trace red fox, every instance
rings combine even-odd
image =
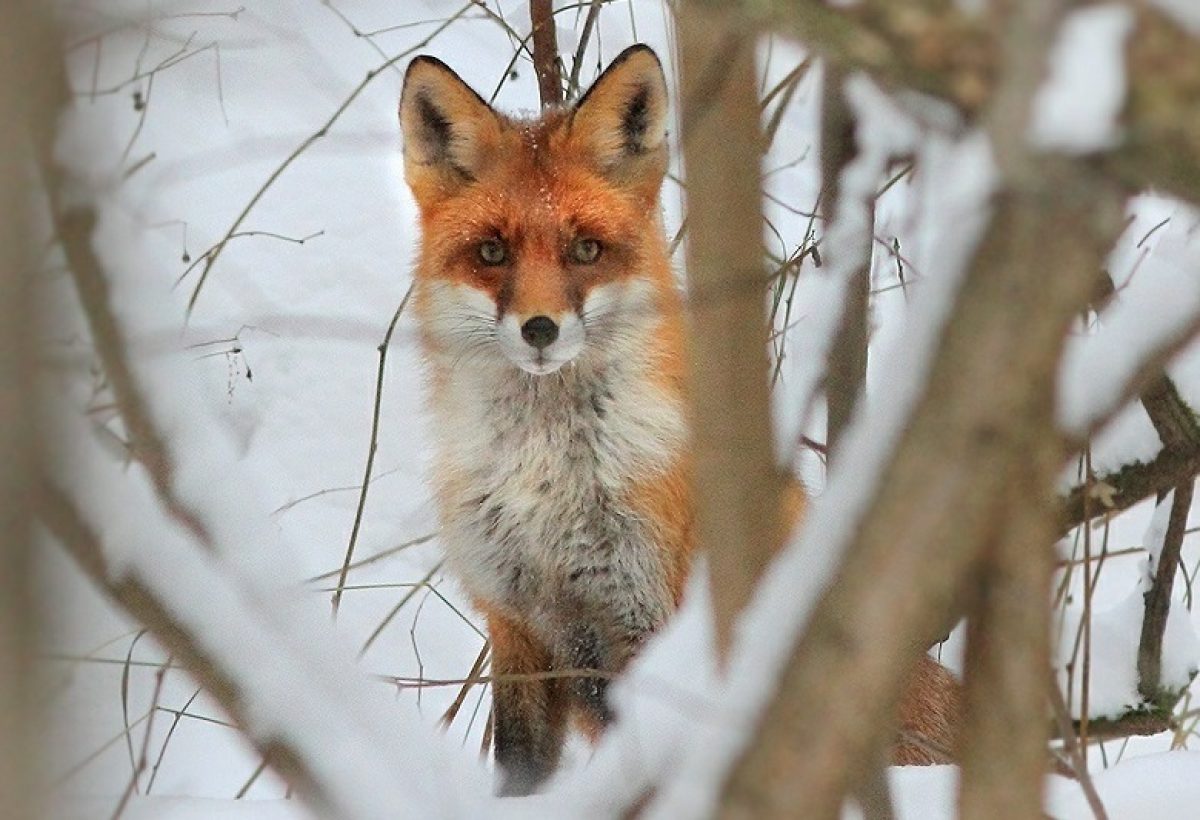
[[[428,372],[429,401],[436,444],[433,479],[448,564],[486,617],[492,652],[495,752],[502,795],[533,792],[555,770],[570,718],[595,738],[614,717],[605,695],[608,682],[677,609],[693,557],[682,304],[673,278],[658,199],[667,166],[667,84],[654,51],[638,44],[621,53],[577,102],[526,120],[498,114],[445,64],[427,55],[413,59],[406,73],[400,105],[406,179],[419,206],[421,234],[414,300]],[[549,677],[544,673],[583,669],[597,675]]]

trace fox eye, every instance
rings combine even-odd
[[[594,239],[586,238],[580,238],[573,241],[569,249],[569,256],[572,261],[582,264],[590,264],[595,262],[598,258],[601,252],[601,246],[600,242]]]
[[[503,242],[497,239],[485,239],[478,245],[478,254],[480,261],[489,266],[495,266],[503,264],[507,261],[508,256],[507,249]]]

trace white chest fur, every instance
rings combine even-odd
[[[530,376],[499,360],[476,360],[458,368],[433,396],[433,420],[438,446],[436,474],[442,501],[443,541],[451,567],[473,596],[532,621],[550,634],[581,612],[599,616],[634,634],[655,629],[665,620],[672,606],[660,549],[652,529],[630,504],[629,491],[633,483],[651,481],[672,463],[684,441],[684,423],[678,397],[667,395],[648,374],[648,357],[631,350],[600,365],[582,360],[548,376]]]

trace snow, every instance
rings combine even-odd
[[[1049,56],[1049,75],[1035,98],[1029,138],[1039,148],[1075,154],[1085,154],[1111,147],[1119,140],[1118,120],[1125,98],[1127,82],[1124,61],[1125,43],[1134,26],[1133,11],[1121,3],[1110,3],[1074,11],[1067,15]]]
[[[1104,771],[1093,773],[1094,785],[1109,817],[1118,820],[1145,818],[1149,820],[1189,820],[1197,815],[1197,784],[1200,780],[1200,752],[1172,751],[1159,754],[1127,759]],[[1047,812],[1058,820],[1090,820],[1094,815],[1080,789],[1060,780],[1063,786],[1052,791],[1047,806]]]
[[[1070,337],[1060,368],[1058,411],[1059,425],[1069,434],[1082,437],[1118,408],[1129,384],[1148,353],[1186,338],[1194,329],[1200,317],[1200,242],[1184,228],[1195,219],[1188,209],[1180,205],[1178,213],[1158,233],[1155,246],[1130,264],[1128,242],[1122,244],[1123,253],[1113,253],[1110,263],[1118,295],[1098,319],[1098,329],[1094,332]],[[1121,277],[1121,267],[1129,272]]]
[[[171,607],[172,614],[232,678],[240,693],[250,734],[264,740],[279,738],[295,749],[331,796],[341,817],[390,817],[396,806],[412,800],[428,807],[432,816],[466,816],[470,803],[487,793],[482,779],[463,772],[455,776],[456,789],[445,788],[455,767],[430,728],[391,709],[383,692],[354,672],[353,656],[329,642],[329,628],[282,594],[196,542],[192,535],[160,511],[146,482],[131,481],[123,466],[102,452],[81,414],[66,404],[67,411],[53,421],[58,435],[49,454],[52,479],[77,501],[86,522],[110,521],[100,535],[106,557],[117,556],[112,568],[114,582],[132,575]],[[427,749],[417,761],[407,760],[406,750],[419,747]],[[113,511],[121,511],[121,519],[109,521]]]
[[[298,800],[245,800],[241,801],[198,798],[135,796],[130,799],[121,817],[127,820],[316,820]],[[57,820],[88,820],[107,815],[112,807],[102,800],[76,798],[53,806],[54,816]]]
[[[1127,596],[1117,604],[1092,608],[1090,624],[1091,642],[1090,661],[1092,672],[1088,685],[1089,717],[1114,719],[1140,707],[1141,699],[1138,694],[1137,655],[1144,608],[1142,586],[1136,583],[1129,586]],[[1182,593],[1178,593],[1173,600],[1164,637],[1162,679],[1163,687],[1179,689],[1186,687],[1200,666],[1200,644],[1191,623],[1191,614],[1184,605]],[[1082,651],[1077,644],[1084,607],[1082,595],[1063,606],[1057,634],[1055,667],[1073,717],[1077,719],[1082,716],[1083,694]],[[1073,663],[1075,671],[1073,676],[1066,671]]]

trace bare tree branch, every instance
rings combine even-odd
[[[534,67],[538,82],[540,101],[543,108],[562,104],[563,92],[557,40],[557,31],[554,17],[553,0],[532,0],[530,7]]]
[[[1096,820],[1108,820],[1107,813],[1101,801],[1088,771],[1084,756],[1080,750],[1079,739],[1072,724],[1068,710],[1056,680],[1051,676],[1048,681],[1048,688],[1052,710],[1060,735],[1063,740],[1064,750],[1069,759],[1073,773],[1080,785]]]
[[[16,820],[29,820],[40,815],[41,776],[36,767],[42,733],[36,723],[38,711],[31,681],[34,639],[40,605],[31,589],[32,569],[29,478],[33,459],[33,362],[37,359],[33,346],[31,275],[35,257],[31,239],[33,223],[29,211],[28,165],[32,159],[26,126],[27,120],[53,121],[55,111],[42,94],[32,93],[26,78],[37,78],[58,55],[45,33],[41,12],[23,1],[0,8],[0,216],[0,362],[0,533],[4,533],[0,545],[0,703],[0,795],[4,795],[6,815]]]
[[[971,14],[963,4],[936,0],[866,0],[850,5],[830,5],[818,0],[760,2],[756,0],[733,0],[725,5],[758,22],[793,35],[820,54],[848,66],[865,69],[890,86],[924,92],[950,102],[969,118],[986,111],[1001,75],[1000,45],[996,37],[995,11]],[[1153,4],[1128,2],[1137,24],[1128,49],[1130,87],[1123,144],[1102,162],[1134,191],[1152,186],[1193,201],[1200,201],[1200,82],[1200,51],[1193,36]]]
[[[1138,691],[1147,703],[1169,711],[1180,693],[1161,691],[1161,676],[1163,643],[1170,607],[1175,578],[1193,497],[1194,479],[1189,479],[1175,488],[1163,545],[1155,566],[1150,567],[1155,576],[1150,589],[1145,595],[1145,611],[1138,648],[1137,665],[1139,678]]]
[[[1085,484],[1072,489],[1063,500],[1060,535],[1090,519],[1123,511],[1150,497],[1162,494],[1200,474],[1200,446],[1181,451],[1165,449],[1151,461],[1127,465],[1116,472],[1101,476],[1090,490],[1100,503],[1093,500],[1088,510],[1085,502],[1089,489]]]
[[[1064,498],[1060,532],[1065,532],[1089,519],[1122,511],[1152,496],[1160,496],[1200,474],[1200,425],[1192,408],[1184,401],[1163,369],[1165,362],[1194,336],[1189,332],[1164,341],[1166,346],[1151,352],[1121,395],[1128,397],[1138,396],[1163,445],[1161,453],[1152,462],[1131,464],[1114,473],[1101,476],[1099,484],[1083,484],[1072,489]],[[1096,302],[1103,303],[1110,299],[1115,292],[1110,276],[1104,275],[1098,281]],[[1107,421],[1124,404],[1122,400],[1100,416]],[[1086,502],[1089,491],[1095,496],[1090,504]],[[1200,330],[1200,316],[1195,329]]]
[[[766,323],[762,293],[762,269],[759,117],[753,31],[731,27],[726,16],[695,8],[679,18],[681,63],[684,158],[688,169],[688,251],[692,433],[695,463],[693,480],[697,547],[708,556],[719,652],[728,649],[735,617],[748,600],[779,539],[781,478],[774,463],[767,378]]]

